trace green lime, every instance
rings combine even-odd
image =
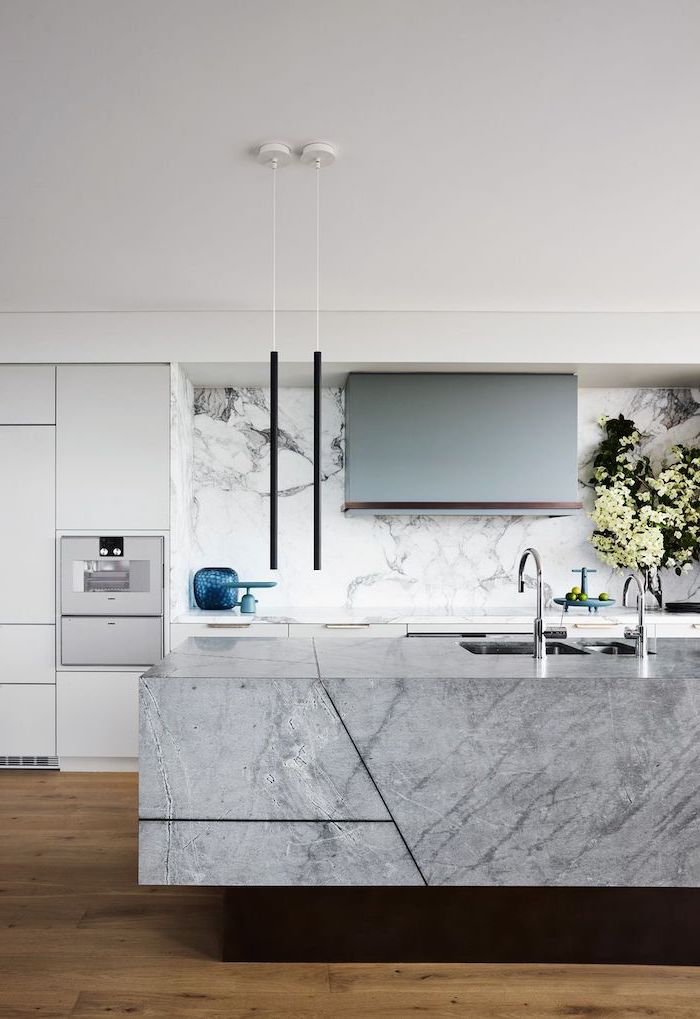
[[[574,592],[570,591],[565,596],[567,601],[575,601],[576,599],[576,595]]]
[[[584,602],[588,600],[588,595],[584,593],[579,593],[578,596],[578,600]]]
[[[610,599],[609,595],[605,592],[601,592],[598,597],[600,601],[605,601],[610,600]]]

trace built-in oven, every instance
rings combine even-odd
[[[163,587],[163,538],[150,536],[120,537],[65,537],[61,538],[61,615],[160,615],[162,611]]]
[[[61,619],[60,623],[61,665],[66,666],[147,666],[159,660],[163,651],[163,613],[164,577],[163,538],[156,536],[62,536],[60,543],[60,575]]]

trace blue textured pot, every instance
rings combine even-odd
[[[205,610],[222,610],[234,608],[238,602],[238,574],[234,569],[226,567],[207,567],[196,572],[193,583],[194,598],[198,608]]]

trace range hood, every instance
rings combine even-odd
[[[350,373],[345,394],[346,451],[345,496],[344,512],[356,514],[565,515],[580,511],[577,476],[577,381],[574,375],[474,373]]]

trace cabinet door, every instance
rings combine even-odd
[[[0,424],[55,424],[55,367],[42,365],[2,365],[0,369]]]
[[[287,624],[275,623],[232,622],[225,624],[172,624],[170,629],[171,647],[173,651],[189,637],[205,638],[222,637],[231,637],[240,638],[249,637],[260,638],[289,637],[289,628]]]
[[[125,530],[167,530],[169,522],[169,367],[164,365],[60,365],[57,377],[57,525],[59,529],[112,531],[119,535]]]
[[[62,672],[57,675],[57,744],[59,757],[136,757],[138,753],[138,673]]]
[[[350,638],[356,636],[364,639],[369,638],[382,638],[405,637],[407,632],[405,624],[373,624],[341,622],[342,623],[308,624],[289,624],[289,637]]]
[[[10,684],[55,684],[55,627],[51,625],[10,625],[2,624],[0,628],[0,683]]]
[[[56,751],[55,724],[55,685],[29,685],[1,684],[0,689],[0,755],[54,755]]]
[[[55,428],[51,426],[6,426],[0,426],[0,477],[3,481],[3,492],[0,501],[0,623],[55,623],[55,539],[54,502]]]
[[[665,620],[657,622],[654,620],[650,612],[647,616],[647,622],[652,625],[655,625],[655,636],[664,638],[668,637],[679,638],[700,638],[700,622],[690,622],[686,621],[679,624]]]
[[[583,640],[591,638],[623,639],[625,625],[618,622],[592,619],[575,621],[567,618],[570,614],[566,614],[562,625],[566,627],[569,639]]]

